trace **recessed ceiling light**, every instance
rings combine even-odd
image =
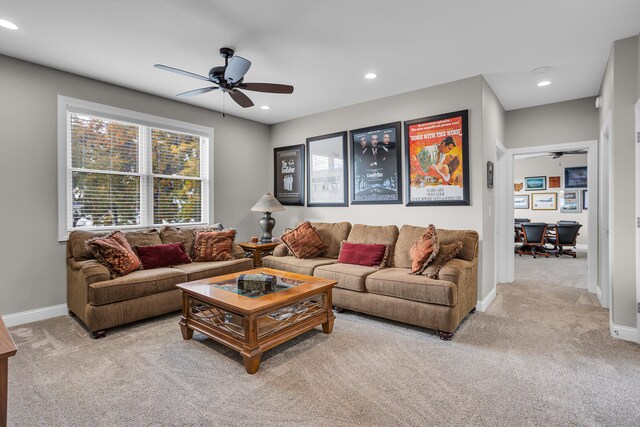
[[[7,29],[13,30],[17,30],[18,28],[18,26],[11,22],[3,19],[0,19],[0,27],[3,27]]]
[[[377,74],[373,73],[372,73],[365,74],[364,78],[371,80],[371,79],[375,79],[377,76]]]
[[[545,81],[541,81],[538,83],[537,84],[538,87],[543,87],[547,86],[551,84],[551,82],[547,80],[543,80]]]
[[[260,108],[264,110],[269,110],[270,108],[270,106],[266,105],[262,105]]]

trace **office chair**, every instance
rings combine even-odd
[[[550,255],[544,247],[546,236],[547,223],[533,223],[529,222],[527,223],[522,223],[523,230],[524,244],[515,251],[521,256],[523,254],[532,255],[534,259],[538,256],[547,257]]]
[[[558,248],[555,252],[555,256],[558,257],[561,255],[569,255],[576,259],[576,252],[571,250],[565,250],[564,246],[576,246],[576,242],[577,236],[582,225],[576,222],[572,223],[559,223],[555,226],[556,232],[555,238],[550,238],[549,240],[554,246]]]

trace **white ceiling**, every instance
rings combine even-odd
[[[4,0],[0,2],[0,18],[9,19],[21,27],[17,32],[0,28],[0,53],[171,99],[177,93],[205,86],[203,82],[152,68],[156,62],[206,75],[212,66],[224,64],[217,50],[226,45],[254,63],[244,79],[248,82],[272,82],[295,85],[292,96],[247,92],[257,106],[243,110],[227,97],[226,113],[269,124],[468,77],[483,74],[507,110],[597,95],[612,42],[640,33],[640,0],[473,0],[398,0],[394,1],[362,0],[177,1],[173,0]],[[222,95],[217,91],[181,101],[218,111],[222,111]],[[530,71],[541,66],[551,67],[545,77],[553,82],[546,88],[535,87],[539,78]],[[363,75],[372,70],[380,75],[375,81],[364,80]],[[266,112],[258,107],[266,103],[272,107]]]

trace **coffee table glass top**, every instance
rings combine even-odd
[[[284,277],[276,276],[276,286],[270,291],[246,290],[238,289],[236,279],[232,279],[211,283],[211,285],[217,288],[250,298],[254,298],[277,292],[306,283],[305,281],[288,278]]]

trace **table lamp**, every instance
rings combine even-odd
[[[263,212],[264,214],[259,223],[262,229],[263,233],[261,240],[261,243],[271,243],[272,239],[272,234],[271,234],[276,222],[271,216],[271,212],[284,211],[285,209],[275,197],[269,193],[267,193],[259,199],[257,203],[251,208],[251,211],[258,212]]]

